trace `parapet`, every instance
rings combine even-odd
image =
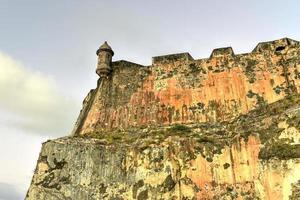
[[[152,58],[152,64],[155,65],[161,63],[168,63],[178,61],[192,61],[194,60],[192,56],[187,52],[183,52],[185,53],[171,54],[161,56],[157,56]]]
[[[283,50],[287,47],[294,46],[294,45],[298,45],[300,44],[298,41],[288,38],[283,38],[281,39],[280,39],[272,41],[262,42],[257,45],[252,52],[253,53],[273,52],[279,52]]]
[[[234,54],[232,47],[226,47],[222,48],[218,48],[213,50],[210,56],[210,58],[215,57],[229,56],[233,56]]]
[[[131,66],[140,67],[145,67],[145,66],[140,64],[124,60],[120,60],[112,62],[112,64],[113,68],[120,67],[118,66],[127,67],[133,67]]]

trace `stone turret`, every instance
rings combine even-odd
[[[97,51],[96,53],[98,57],[98,62],[96,72],[101,78],[107,78],[110,73],[112,69],[111,67],[112,57],[114,54],[113,50],[112,49],[108,44],[106,41],[100,47]]]

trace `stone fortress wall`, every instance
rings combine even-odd
[[[262,105],[280,100],[290,93],[300,93],[300,42],[287,38],[259,43],[251,53],[239,54],[235,55],[231,47],[215,49],[209,58],[201,59],[195,59],[188,53],[184,53],[153,57],[151,66],[144,66],[123,60],[112,62],[113,52],[106,42],[97,52],[99,59],[97,71],[100,77],[96,89],[91,90],[83,102],[83,106],[73,131],[73,135],[81,135],[98,130],[109,130],[117,128],[127,128],[135,126],[167,125],[178,123],[187,123],[208,122],[230,120],[237,116]]]

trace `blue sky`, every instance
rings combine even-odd
[[[42,142],[50,138],[55,138],[69,134],[81,107],[81,103],[88,91],[96,86],[97,76],[94,72],[97,58],[95,52],[102,42],[107,40],[115,52],[114,60],[122,59],[146,65],[151,65],[151,57],[164,54],[184,52],[189,52],[195,58],[208,57],[214,48],[232,46],[236,54],[250,52],[258,42],[288,37],[300,41],[300,17],[299,12],[300,2],[295,0],[197,0],[176,0],[152,1],[138,0],[134,1],[126,0],[119,1],[113,0],[106,1],[102,0],[51,0],[46,1],[34,0],[0,0],[0,153],[0,199],[22,199],[29,185]],[[15,197],[3,191],[14,191]]]

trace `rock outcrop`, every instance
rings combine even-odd
[[[191,200],[200,199],[300,199],[300,193],[300,46],[299,42],[287,38],[271,42],[261,43],[249,54],[235,55],[231,48],[214,49],[209,59],[195,60],[187,53],[155,57],[151,66],[143,66],[125,61],[110,62],[111,57],[99,56],[101,71],[97,88],[91,91],[84,101],[83,108],[71,136],[45,142],[42,148],[31,184],[26,197],[26,200],[88,199],[130,200],[165,199]],[[113,55],[111,48],[106,44],[105,51]]]

